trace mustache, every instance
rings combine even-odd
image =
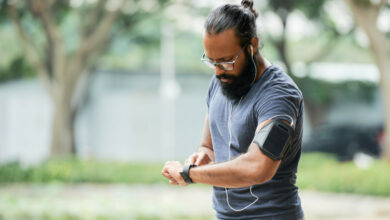
[[[223,78],[231,80],[235,80],[236,78],[237,77],[226,74],[219,74],[221,75],[217,75],[216,78],[220,79]]]

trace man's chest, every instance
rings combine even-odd
[[[244,99],[239,102],[234,103],[227,99],[220,93],[214,96],[210,103],[209,110],[210,129],[213,141],[214,147],[219,148],[226,149],[226,146],[231,143],[233,149],[240,153],[246,152],[249,145],[252,142],[257,124],[254,109],[251,100]]]

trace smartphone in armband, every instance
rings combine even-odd
[[[260,130],[256,135],[253,142],[257,144],[262,152],[274,160],[282,160],[287,152],[294,132],[292,127],[291,127],[280,119],[276,119],[278,120],[273,120],[267,125]]]

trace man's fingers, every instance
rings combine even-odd
[[[167,178],[170,179],[171,177],[169,173],[167,172],[162,172],[162,175]]]
[[[191,157],[189,160],[188,164],[194,164],[197,159],[197,156],[193,156],[195,157]]]
[[[173,180],[169,180],[169,183],[173,185],[180,185],[176,182],[178,181]]]
[[[165,165],[161,172],[161,174],[165,177],[169,179],[170,177],[171,179],[171,175],[169,173],[167,165],[166,167]]]
[[[204,152],[200,152],[199,151],[198,156],[195,162],[194,163],[199,166],[199,165],[202,160],[204,156]]]
[[[198,167],[199,166],[204,165],[210,162],[210,160],[207,154],[203,152],[200,152],[197,160],[195,163]]]
[[[169,179],[169,183],[172,184],[178,185],[177,179],[176,181],[172,176],[168,176],[170,177],[167,179]]]
[[[169,183],[173,185],[177,185],[184,186],[188,185],[183,179],[180,174],[181,171],[182,173],[183,166],[177,161],[168,161],[164,166],[164,167],[162,170],[161,174],[168,179],[169,179]],[[191,162],[191,160],[188,161]]]
[[[169,177],[169,173],[165,171],[163,171],[160,173],[164,176],[168,175]]]
[[[169,183],[173,185],[179,185],[179,183],[167,172],[162,172],[162,174],[165,178],[169,179]]]
[[[162,174],[164,175],[165,174],[169,175],[168,169],[167,165],[165,165],[162,170],[161,173]],[[169,161],[166,163],[167,164]]]
[[[198,153],[193,153],[193,154],[190,158],[189,162],[190,164],[194,164],[199,156]]]
[[[198,153],[193,153],[185,162],[185,164],[194,164],[196,161],[198,157]]]

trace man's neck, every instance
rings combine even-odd
[[[256,59],[258,64],[257,67],[256,80],[260,79],[261,75],[263,74],[266,69],[267,68],[272,65],[260,52],[255,56],[255,60]]]

